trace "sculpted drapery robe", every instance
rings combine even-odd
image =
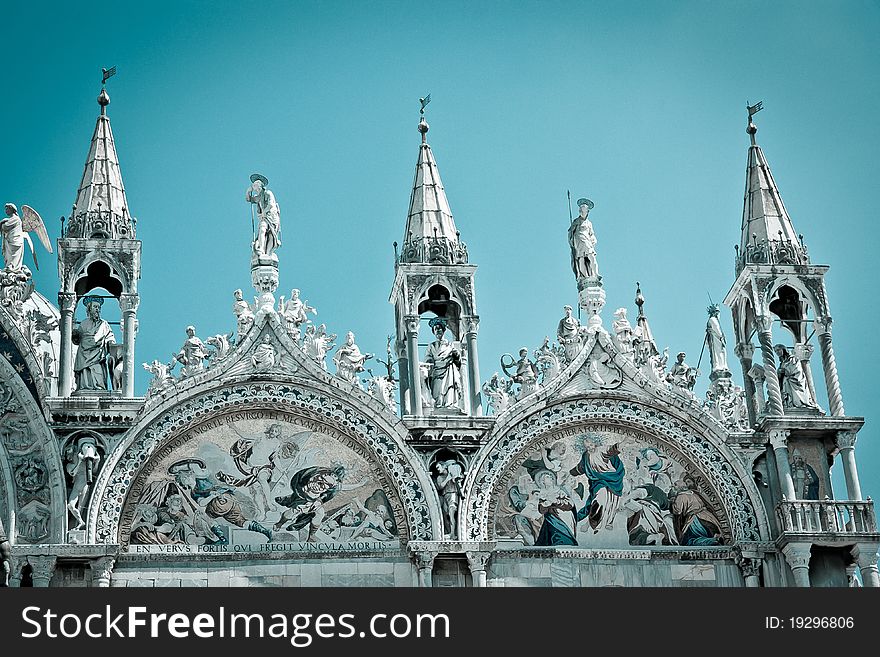
[[[429,366],[427,381],[434,403],[438,407],[448,407],[457,406],[461,393],[460,353],[454,345],[446,340],[438,340],[431,343],[426,354],[426,362]]]
[[[102,319],[95,321],[91,319],[85,319],[80,324],[78,330],[80,337],[74,367],[77,389],[82,390],[107,390],[107,368],[105,360],[109,345],[115,344],[115,338],[112,330],[108,322]]]
[[[4,267],[8,270],[16,270],[21,269],[23,265],[24,241],[22,222],[20,216],[14,212],[11,216],[0,221],[0,235],[2,235],[2,253],[4,261]]]

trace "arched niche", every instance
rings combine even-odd
[[[577,545],[602,547],[631,545],[625,528],[632,510],[645,505],[641,501],[624,508],[623,494],[638,487],[636,457],[643,463],[656,458],[642,453],[653,449],[668,469],[667,477],[674,486],[677,480],[687,484],[696,493],[693,506],[704,505],[716,518],[720,544],[765,540],[769,535],[766,512],[750,471],[723,441],[725,437],[714,424],[695,411],[669,407],[624,393],[612,395],[605,393],[557,401],[504,423],[493,431],[465,482],[466,497],[464,503],[465,534],[469,540],[491,540],[504,538],[498,531],[499,517],[516,509],[511,490],[530,469],[554,471],[554,467],[526,463],[530,460],[536,461],[559,442],[565,445],[565,452],[558,465],[555,485],[548,476],[547,485],[583,486],[582,494],[572,496],[572,505],[581,512],[589,498],[589,489],[592,479],[584,470],[575,475],[568,473],[582,464],[584,438],[597,435],[602,438],[599,456],[606,452],[610,463],[613,444],[618,444],[624,473],[613,534],[618,538],[608,541],[601,540],[606,515],[594,528],[588,516],[580,520],[578,530],[587,534]],[[533,505],[536,501],[525,496],[524,503]],[[644,491],[646,500],[653,491]]]
[[[96,484],[96,503],[90,507],[89,539],[99,543],[144,544],[165,539],[150,534],[157,525],[146,506],[168,513],[168,495],[184,496],[185,511],[201,500],[204,512],[192,515],[172,540],[196,545],[237,542],[255,545],[267,542],[269,532],[274,542],[327,544],[362,539],[382,549],[399,546],[410,540],[433,540],[438,513],[434,496],[425,494],[431,480],[410,453],[399,432],[385,425],[372,411],[333,393],[295,383],[273,382],[245,382],[230,386],[193,392],[190,398],[168,402],[141,421],[108,457],[108,463]],[[346,527],[320,524],[346,514],[347,507],[352,509],[345,519]],[[212,505],[208,499],[219,497],[226,487],[228,499]],[[380,523],[380,527],[356,529],[365,521]],[[147,528],[132,539],[133,531],[146,524]]]

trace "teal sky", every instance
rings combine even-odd
[[[875,2],[525,2],[497,3],[287,2],[176,2],[17,3],[3,10],[9,36],[0,67],[8,93],[2,111],[4,156],[0,165],[3,199],[39,209],[54,240],[75,196],[98,109],[101,67],[119,66],[108,86],[111,118],[130,206],[144,247],[137,362],[167,358],[181,347],[186,324],[195,324],[201,337],[233,330],[232,290],[249,288],[250,208],[243,199],[250,172],[266,174],[282,209],[281,295],[298,286],[333,333],[354,330],[362,350],[381,353],[394,323],[388,299],[393,274],[392,241],[401,241],[418,147],[418,98],[430,92],[429,135],[458,227],[477,270],[481,372],[485,380],[497,369],[499,356],[553,335],[563,305],[576,303],[576,288],[569,265],[565,192],[593,199],[599,258],[608,297],[604,318],[609,327],[615,307],[632,305],[636,280],[641,281],[656,341],[697,361],[704,333],[707,293],[720,302],[734,279],[734,245],[739,239],[747,146],[745,102],[764,101],[758,135],[797,230],[804,234],[813,262],[832,265],[827,278],[837,359],[848,413],[869,418],[857,448],[864,494],[880,495],[876,389],[878,304],[873,299],[877,245],[875,158],[880,146],[880,6]],[[37,290],[56,300],[57,272],[44,252]],[[136,390],[145,392],[148,374],[140,370]],[[729,310],[723,324],[732,338]]]

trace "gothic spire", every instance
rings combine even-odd
[[[97,100],[100,110],[73,208],[64,236],[76,238],[133,239],[135,235],[134,225],[129,211],[109,117],[106,111],[111,99],[103,86]]]
[[[763,108],[761,102],[748,107],[749,121],[747,129],[751,142],[748,153],[741,240],[738,250],[737,273],[747,264],[807,264],[809,260],[802,239],[795,231],[761,147],[756,142],[757,127],[752,121],[752,116]]]
[[[429,95],[423,101],[418,129],[422,137],[416,167],[400,261],[414,263],[454,264],[467,262],[467,249],[459,237],[434,156],[426,138],[429,127],[424,117],[424,107],[430,99]]]
[[[643,306],[645,302],[645,298],[642,293],[640,286],[640,282],[637,282],[637,287],[635,301],[638,308],[637,325],[637,332],[641,340],[650,345],[649,354],[651,356],[660,354],[654,339],[647,317],[644,313]]]

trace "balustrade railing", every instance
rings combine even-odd
[[[878,532],[873,502],[870,498],[864,501],[810,500],[783,501],[776,508],[783,532],[808,534],[823,533],[856,534],[873,534]]]

